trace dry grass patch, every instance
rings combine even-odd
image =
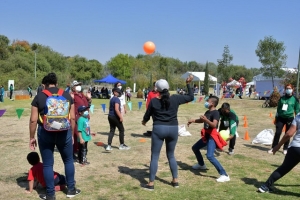
[[[217,183],[215,180],[219,175],[212,165],[205,159],[206,164],[210,170],[204,171],[191,170],[191,166],[197,162],[190,147],[201,137],[199,132],[203,125],[193,123],[188,130],[192,133],[192,137],[179,137],[175,155],[178,162],[180,188],[175,189],[169,184],[172,178],[165,153],[165,146],[163,146],[159,162],[159,166],[155,183],[155,190],[151,192],[145,191],[140,188],[140,184],[147,182],[149,174],[151,139],[146,137],[146,142],[139,142],[144,132],[151,129],[151,121],[145,127],[140,124],[145,110],[145,105],[139,111],[137,105],[139,100],[133,98],[133,111],[129,111],[125,117],[125,143],[132,148],[128,151],[118,151],[119,141],[117,134],[113,140],[114,151],[107,153],[103,147],[94,145],[94,141],[107,143],[109,127],[107,116],[103,111],[100,104],[105,102],[108,107],[108,100],[94,100],[95,110],[91,117],[91,131],[97,134],[88,145],[88,158],[91,164],[84,167],[75,164],[77,187],[83,191],[76,199],[114,200],[121,199],[135,200],[148,199],[220,199],[295,199],[300,197],[298,175],[300,171],[298,165],[294,170],[275,185],[278,189],[276,194],[256,194],[256,189],[282,161],[284,157],[280,151],[274,156],[267,154],[268,146],[252,145],[250,141],[246,141],[242,139],[247,129],[252,140],[262,129],[273,128],[272,120],[269,116],[270,112],[275,115],[276,109],[261,108],[262,101],[250,100],[225,99],[220,102],[219,107],[224,101],[229,102],[240,118],[240,125],[238,129],[240,136],[237,140],[235,155],[231,156],[227,155],[227,147],[219,154],[218,159],[230,175],[231,181],[223,184]],[[26,157],[29,152],[28,143],[29,134],[28,126],[30,107],[30,101],[23,101],[5,102],[2,106],[7,108],[7,112],[0,120],[2,127],[0,144],[2,159],[0,163],[0,199],[37,199],[37,192],[42,193],[43,189],[38,190],[29,195],[25,194],[26,176],[30,166],[27,162]],[[205,109],[202,102],[182,105],[179,110],[178,116],[179,124],[185,124],[189,118],[195,118],[204,113]],[[60,173],[64,174],[64,169],[59,153],[55,152],[55,164],[54,169]],[[15,108],[25,107],[24,115],[19,120],[16,115]],[[67,198],[63,192],[57,192],[57,199]],[[248,119],[249,128],[243,128],[244,116]],[[203,156],[206,150],[202,150]]]

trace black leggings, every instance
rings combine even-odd
[[[275,182],[281,178],[294,168],[300,161],[300,147],[290,147],[288,150],[284,160],[281,166],[276,169],[271,175],[266,182],[265,185],[268,187],[272,186],[274,183]]]
[[[13,91],[10,91],[10,99],[12,99]]]
[[[108,139],[108,145],[111,145],[113,137],[114,137],[116,127],[118,128],[119,132],[119,140],[120,144],[124,144],[124,131],[125,133],[124,127],[122,122],[120,122],[120,119],[114,116],[108,116],[108,120],[110,125],[110,131]]]
[[[78,141],[79,148],[78,155],[79,163],[86,163],[87,161],[87,154],[88,150],[87,146],[88,142],[86,142],[82,144],[79,142]]]
[[[165,140],[166,146],[166,152],[170,167],[172,175],[173,178],[177,178],[178,174],[177,163],[175,158],[174,153],[178,138],[178,125],[174,126],[166,125],[154,125],[151,137],[151,153],[150,172],[149,179],[151,182],[154,181],[155,177],[158,167],[158,161],[161,149],[164,142]]]
[[[272,149],[273,148],[279,143],[279,141],[283,128],[285,124],[286,126],[286,133],[290,127],[292,122],[294,118],[285,118],[277,117],[276,124],[276,130],[272,145]],[[284,144],[283,149],[286,150],[287,150],[290,140],[289,140]]]

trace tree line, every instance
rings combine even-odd
[[[109,74],[126,81],[128,86],[132,87],[133,83],[137,83],[137,89],[141,89],[147,87],[151,87],[152,82],[161,78],[167,79],[172,90],[178,87],[184,87],[184,82],[181,75],[188,71],[205,71],[206,66],[209,74],[218,78],[218,82],[227,81],[231,77],[236,80],[243,76],[247,81],[251,81],[254,76],[263,72],[261,68],[247,68],[242,65],[235,65],[231,64],[233,57],[230,53],[228,45],[224,47],[224,52],[221,59],[216,62],[210,61],[206,63],[201,63],[194,61],[182,61],[176,58],[168,57],[161,55],[158,51],[150,55],[139,54],[135,56],[127,54],[118,54],[102,65],[96,58],[90,60],[79,55],[73,56],[66,56],[44,45],[35,43],[31,44],[25,40],[14,40],[10,41],[6,36],[0,34],[0,73],[1,75],[0,84],[6,87],[8,80],[15,80],[15,89],[25,89],[30,85],[34,88],[38,86],[41,82],[43,77],[50,72],[55,72],[58,76],[59,80],[59,84],[64,86],[73,80],[77,80],[90,85],[94,85],[94,80],[102,78]]]

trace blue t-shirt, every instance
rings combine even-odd
[[[115,111],[115,104],[118,103],[119,105],[119,110],[121,113],[121,103],[119,98],[114,96],[114,97],[110,99],[109,112],[108,116],[109,115],[110,116],[114,116],[118,118],[119,118],[116,112]]]
[[[82,116],[80,116],[77,122],[78,128],[78,132],[81,132],[82,137],[85,142],[90,141],[91,139],[90,131],[90,127],[88,118],[86,118]],[[78,141],[79,143],[80,139],[78,136]]]

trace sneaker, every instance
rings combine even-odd
[[[74,188],[74,190],[70,191],[69,189],[66,196],[69,198],[71,198],[75,197],[75,196],[80,194],[81,192],[81,190]]]
[[[177,182],[171,182],[171,185],[175,188],[179,188],[179,183]]]
[[[55,194],[54,196],[49,196],[45,194],[41,194],[40,196],[39,194],[39,198],[45,200],[56,200]]]
[[[262,185],[259,189],[258,187],[258,192],[263,193],[273,192],[273,190],[265,185]]]
[[[229,155],[233,155],[234,154],[234,150],[230,148],[228,153]]]
[[[111,151],[112,150],[111,145],[107,145],[105,149],[107,151]]]
[[[79,164],[84,165],[89,165],[91,163],[87,161],[86,162],[82,162]]]
[[[286,155],[287,154],[287,150],[283,150],[283,154]]]
[[[273,154],[273,149],[271,149],[269,150],[268,151],[269,154]]]
[[[225,182],[230,181],[230,179],[228,175],[226,176],[227,175],[222,175],[217,179],[215,180],[218,182]]]
[[[154,189],[154,185],[151,186],[147,184],[143,185],[141,187],[146,190],[151,191],[155,190]]]
[[[196,170],[207,170],[207,168],[205,164],[203,165],[202,166],[197,163],[198,164],[193,165],[192,168]]]
[[[127,146],[128,145],[122,144],[119,146],[119,150],[129,150],[131,148]]]

